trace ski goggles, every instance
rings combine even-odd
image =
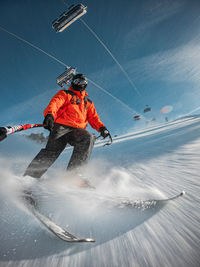
[[[77,85],[87,85],[87,79],[79,78],[77,78],[72,81],[72,82]]]

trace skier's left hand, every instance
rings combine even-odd
[[[101,135],[104,139],[109,136],[110,136],[110,133],[106,127],[100,127],[99,132],[100,130]]]

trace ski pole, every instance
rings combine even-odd
[[[104,144],[103,146],[111,145],[113,141],[112,138],[111,134],[109,132],[108,138],[109,136],[109,141]],[[96,137],[96,141],[97,140],[102,137],[101,136],[101,135],[100,135]],[[106,138],[101,139],[103,140]]]
[[[7,136],[16,132],[17,132],[29,129],[32,128],[41,127],[45,126],[42,124],[28,124],[24,125],[20,125],[12,126],[0,127],[0,141],[4,140]]]
[[[109,132],[108,138],[109,136],[109,143],[108,141],[105,145],[104,143],[104,146],[109,145],[111,145],[113,141],[112,138],[111,134]]]

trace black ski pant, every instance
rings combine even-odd
[[[70,170],[78,168],[87,163],[90,157],[94,144],[95,140],[95,136],[84,129],[79,128],[75,128],[59,124],[55,124],[54,129],[51,131],[46,147],[40,151],[27,168],[23,176],[29,175],[35,178],[40,178],[55,161],[61,153],[65,148],[67,144],[69,144],[74,147],[70,160],[66,169]]]

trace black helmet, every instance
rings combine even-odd
[[[71,86],[73,90],[78,91],[84,91],[86,89],[87,85],[87,78],[82,74],[76,74],[72,79]]]

